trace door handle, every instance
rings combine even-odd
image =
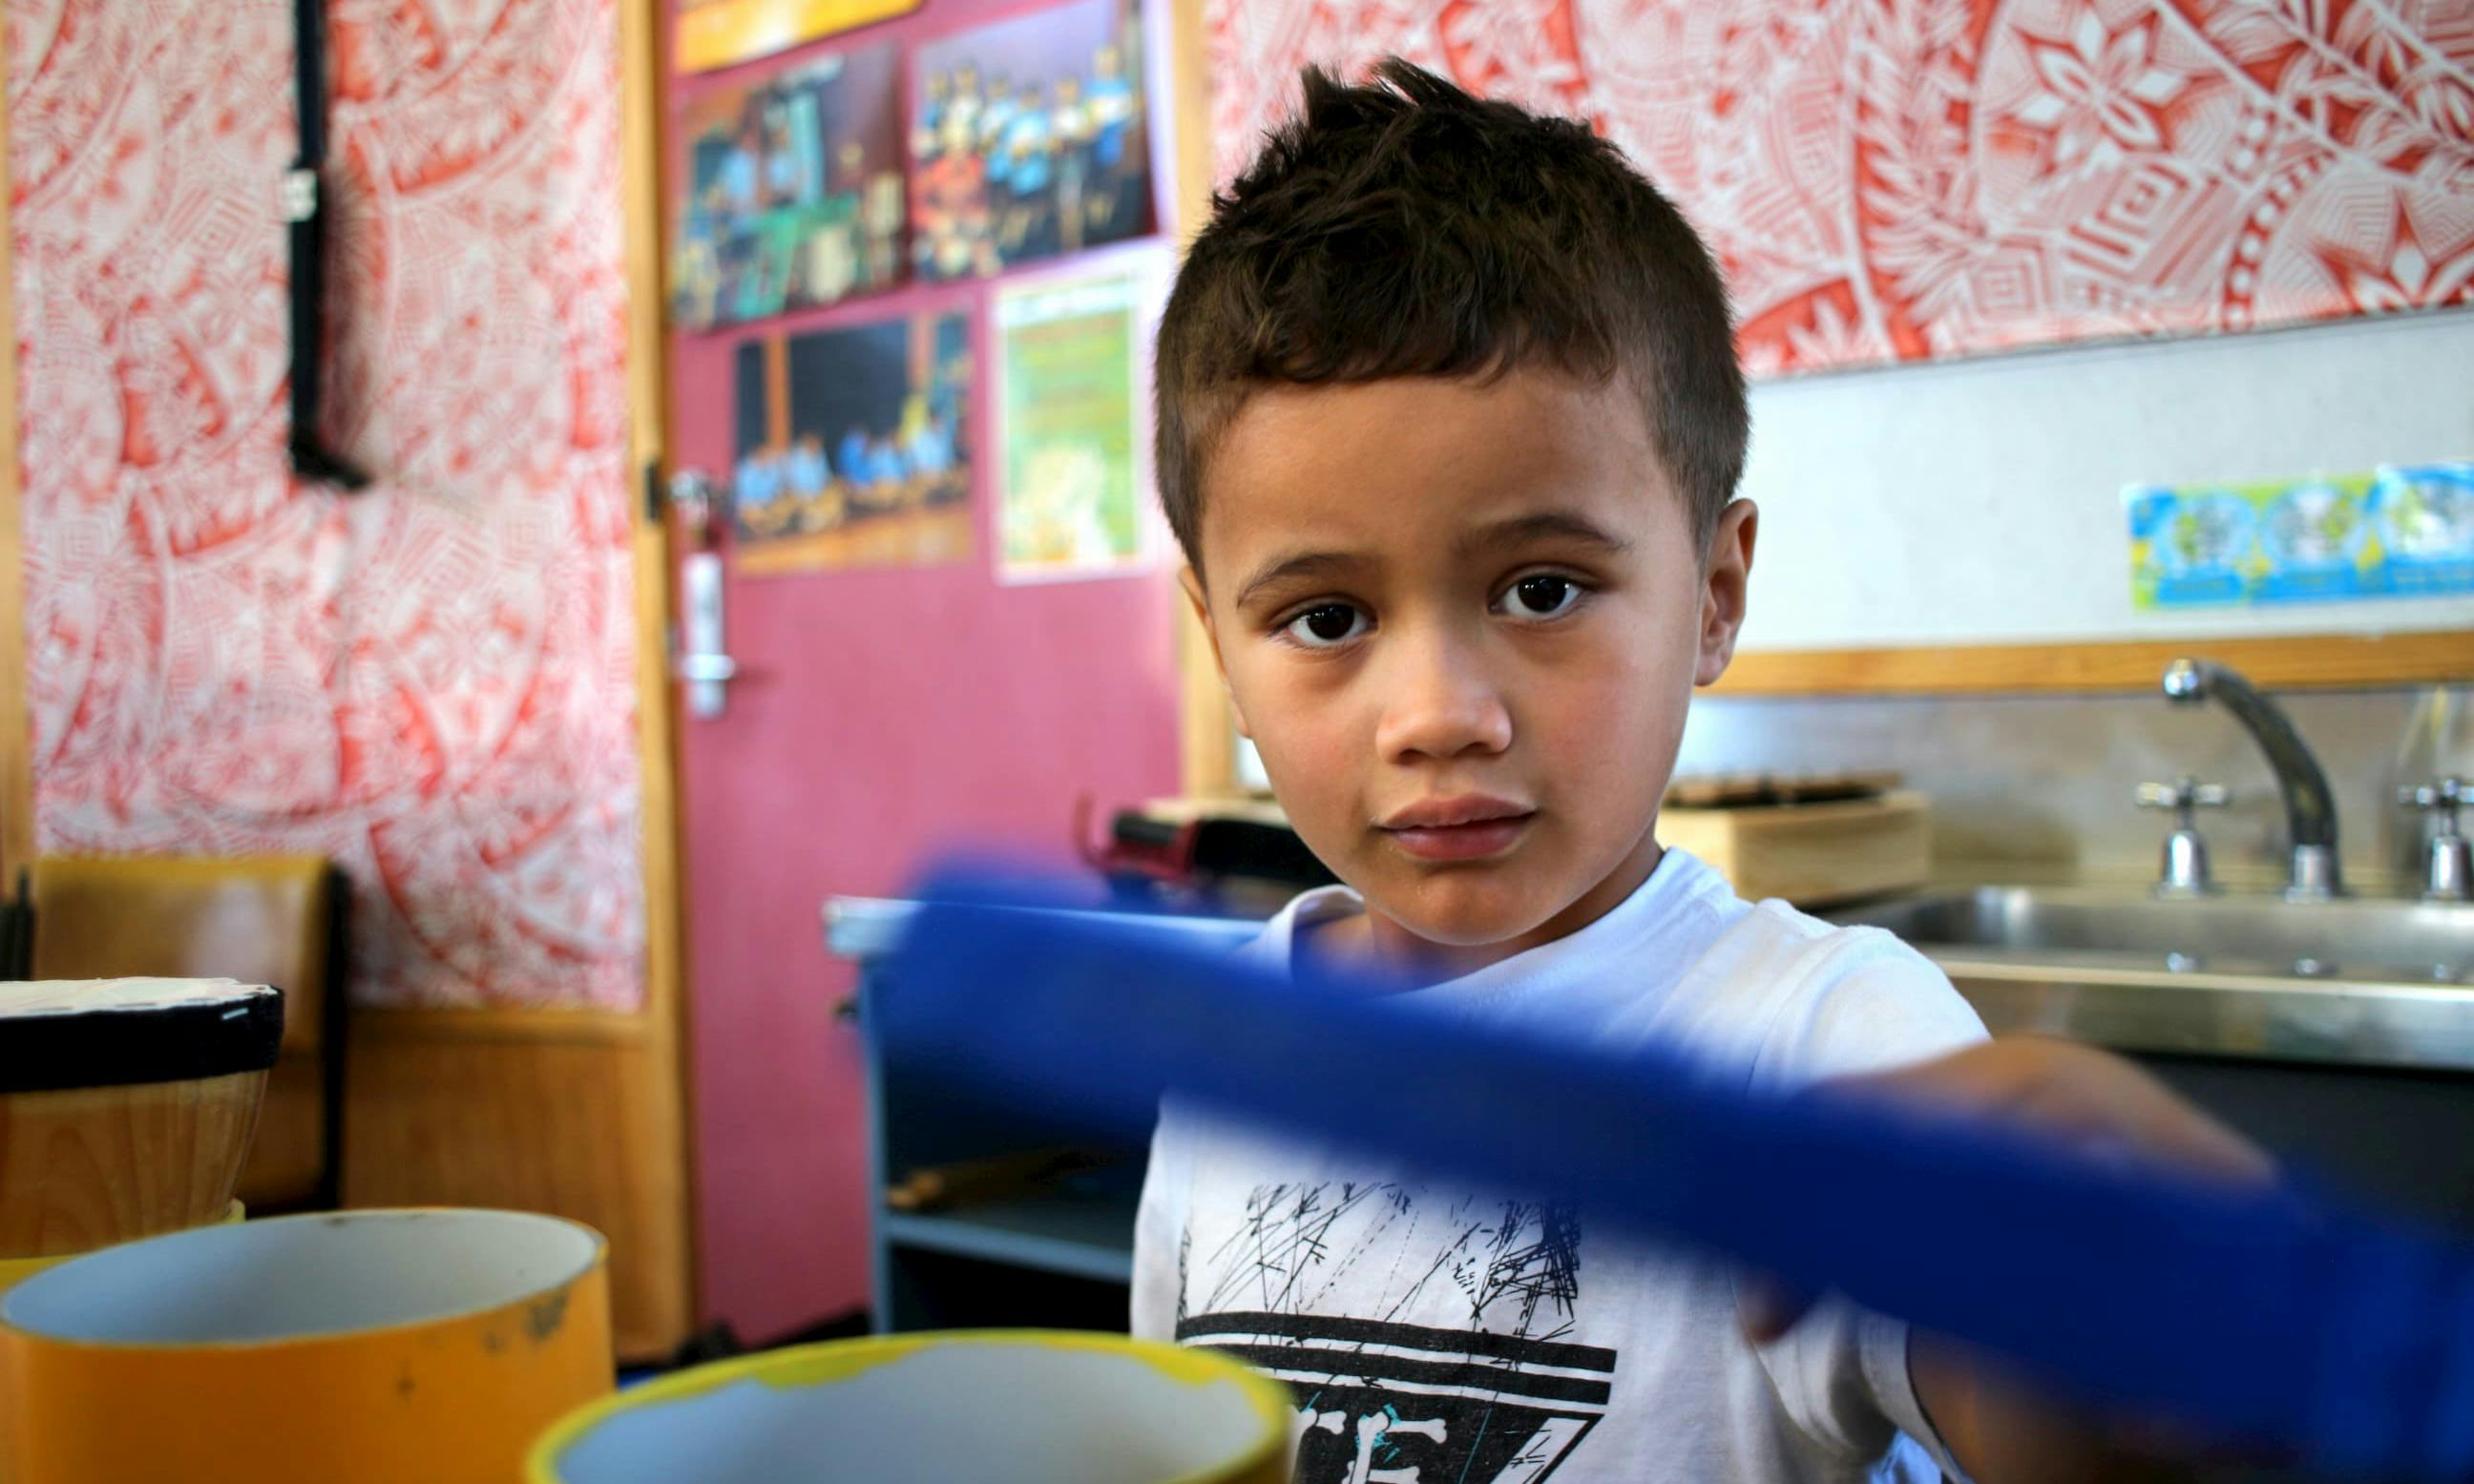
[[[724,647],[724,591],[722,560],[717,552],[702,550],[686,554],[681,565],[683,628],[681,647],[672,660],[673,674],[685,684],[689,713],[694,718],[708,720],[719,718],[726,709],[725,685],[738,676],[738,666]]]
[[[709,720],[720,717],[726,708],[726,684],[738,676],[739,669],[726,647],[723,559],[713,547],[713,523],[716,501],[713,480],[699,470],[681,470],[673,475],[669,493],[686,533],[694,547],[681,562],[681,606],[683,619],[681,644],[672,661],[672,673],[685,684],[689,713],[693,718]]]
[[[695,653],[677,656],[673,670],[678,678],[692,683],[727,682],[737,677],[736,660],[724,654]]]

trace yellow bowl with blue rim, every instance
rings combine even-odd
[[[885,1336],[784,1350],[700,1367],[633,1388],[570,1414],[541,1438],[528,1457],[528,1484],[775,1484],[779,1480],[830,1477],[900,1484],[1003,1479],[1008,1484],[1286,1484],[1290,1476],[1292,1402],[1280,1384],[1218,1353],[1089,1332],[988,1330]]]

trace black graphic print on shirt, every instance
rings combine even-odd
[[[1395,1183],[1331,1183],[1258,1186],[1237,1229],[1218,1243],[1181,1243],[1178,1341],[1222,1349],[1287,1382],[1297,1397],[1298,1484],[1536,1484],[1548,1478],[1606,1413],[1617,1354],[1569,1341],[1579,1292],[1580,1230],[1568,1206],[1509,1201],[1445,1200]]]

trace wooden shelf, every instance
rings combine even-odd
[[[2455,629],[2367,636],[2318,635],[2263,638],[2182,638],[2122,642],[1758,651],[1739,652],[1711,693],[1727,696],[2146,692],[2155,688],[2166,666],[2177,656],[2205,657],[2230,665],[2267,690],[2331,689],[2474,682],[2474,630]]]
[[[930,1251],[1122,1285],[1131,1281],[1134,1205],[1128,1201],[1088,1201],[1051,1196],[1015,1202],[989,1203],[949,1211],[909,1213],[886,1210],[878,1215],[884,1238],[891,1245]]]

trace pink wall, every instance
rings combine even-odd
[[[122,853],[325,852],[353,874],[354,996],[367,1003],[635,1006],[642,993],[643,907],[624,384],[614,6],[611,0],[490,0],[453,7],[335,8],[329,442],[378,476],[357,496],[295,484],[287,468],[287,265],[278,189],[295,150],[290,0],[6,0],[36,827],[44,850]]]
[[[979,549],[967,563],[934,568],[856,570],[731,580],[728,645],[748,678],[732,686],[724,718],[682,721],[688,856],[697,1199],[704,1307],[758,1339],[865,1302],[865,1175],[857,1036],[833,1016],[853,977],[822,949],[819,908],[833,894],[899,894],[928,854],[968,840],[1063,852],[1077,796],[1092,794],[1104,807],[1175,791],[1177,763],[1172,589],[1165,574],[1032,587],[999,587],[991,573],[992,394],[983,379],[974,405]],[[984,284],[922,287],[713,334],[673,336],[673,444],[679,463],[722,474],[731,466],[731,353],[743,338],[928,309],[965,308],[973,315],[979,366],[988,366]],[[1023,8],[982,0],[932,0],[917,14],[844,39],[914,43]],[[762,67],[677,81],[672,108]]]

